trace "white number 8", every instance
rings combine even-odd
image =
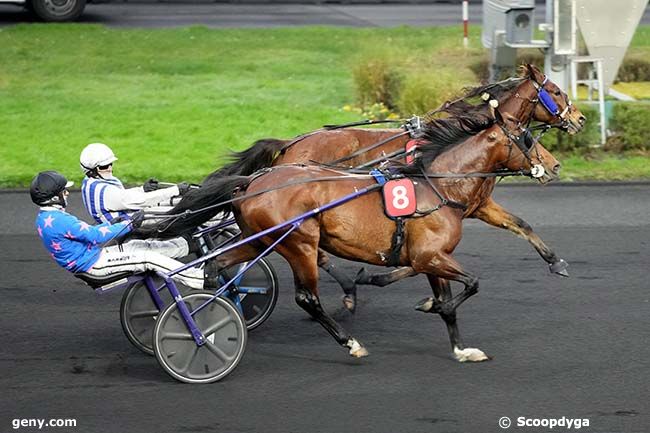
[[[407,194],[407,190],[405,186],[399,185],[392,188],[392,193],[393,197],[392,204],[394,208],[402,210],[408,207],[410,203]]]

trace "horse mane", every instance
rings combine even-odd
[[[457,116],[440,119],[430,119],[423,125],[424,142],[418,146],[418,155],[413,163],[399,168],[406,174],[411,172],[418,173],[420,164],[428,165],[442,153],[482,131],[492,126],[496,122],[492,115],[488,116],[482,115]]]
[[[484,94],[488,94],[491,99],[502,100],[510,97],[511,95],[526,78],[524,77],[515,77],[497,82],[471,87],[467,87],[463,88],[462,93],[455,100],[445,102],[441,107],[428,113],[427,116],[433,116],[440,114],[451,116],[486,116],[491,115],[490,110],[490,106],[482,98]],[[479,102],[473,102],[476,98]]]
[[[442,153],[493,125],[496,121],[493,109],[481,97],[486,93],[490,95],[490,99],[502,100],[509,97],[526,78],[521,76],[479,86],[463,88],[463,94],[453,101],[448,101],[439,108],[426,114],[423,129],[425,143],[418,147],[419,154],[412,165],[398,165],[399,171],[405,174],[412,174],[419,173],[420,166],[427,166]],[[471,99],[479,98],[478,103],[472,103]],[[439,118],[435,116],[447,116]]]

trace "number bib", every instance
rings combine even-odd
[[[415,193],[415,189],[413,183],[410,179],[389,180],[383,187],[383,197],[387,216],[393,218],[413,215],[416,210],[417,205]]]

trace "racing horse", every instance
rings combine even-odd
[[[383,155],[389,155],[404,149],[411,138],[407,131],[396,129],[348,128],[344,129],[321,130],[290,140],[267,139],[256,142],[251,148],[233,155],[233,161],[205,178],[204,185],[220,177],[231,175],[249,175],[261,168],[290,163],[325,163],[333,161],[340,161],[351,167],[375,161]],[[489,115],[490,105],[484,104],[474,107],[464,101],[472,98],[487,95],[499,105],[498,113],[512,124],[515,136],[522,136],[531,120],[556,127],[573,135],[582,129],[586,119],[577,107],[571,104],[566,94],[544,76],[535,66],[527,65],[522,68],[521,77],[470,89],[458,100],[445,104],[440,111],[454,116]],[[485,179],[482,185],[486,192],[485,196],[476,206],[468,207],[462,218],[477,218],[492,226],[505,229],[528,241],[548,265],[552,273],[568,277],[566,262],[558,257],[543,241],[523,219],[509,212],[492,199],[491,194],[496,183],[496,178]],[[319,256],[319,265],[334,277],[346,293],[343,304],[353,312],[355,305],[356,283],[382,286],[394,281],[394,277],[408,271],[400,269],[389,277],[385,275],[369,275],[363,268],[354,281],[334,267],[325,253],[321,250]],[[436,119],[426,122],[422,130],[424,137],[418,141],[431,142],[447,138],[448,132]],[[560,167],[541,160],[545,171],[556,174]],[[479,179],[455,179],[470,190]],[[548,95],[552,102],[540,103],[542,90]],[[486,125],[479,125],[473,132],[478,133]],[[553,110],[548,110],[548,104],[556,104]],[[540,182],[548,181],[548,177],[539,177]],[[443,163],[433,169],[445,168]]]
[[[456,309],[479,290],[478,278],[463,268],[451,255],[462,237],[462,221],[466,212],[477,209],[489,196],[491,189],[485,187],[486,179],[506,173],[533,173],[536,166],[543,165],[559,167],[558,161],[535,140],[520,140],[511,132],[518,122],[505,118],[475,135],[471,132],[486,120],[482,117],[441,119],[440,126],[449,132],[449,139],[422,146],[414,164],[396,168],[401,174],[414,179],[418,205],[415,217],[406,220],[404,226],[404,241],[396,256],[398,265],[410,275],[426,274],[434,296],[424,298],[415,305],[422,312],[439,314],[446,323],[454,357],[460,362],[488,360],[487,356],[481,349],[464,347],[457,324]],[[373,187],[376,181],[372,176],[350,174],[319,166],[285,165],[266,169],[252,176],[225,176],[217,178],[184,196],[182,200],[169,214],[189,217],[177,217],[168,226],[167,235],[174,235],[191,229],[202,220],[224,211],[233,212],[244,237],[266,230],[308,211],[318,209],[349,193]],[[354,358],[368,355],[368,350],[325,311],[319,299],[318,278],[319,247],[332,254],[351,260],[386,267],[394,246],[391,239],[395,231],[395,222],[385,216],[382,194],[371,192],[305,220],[276,247],[276,251],[286,259],[293,271],[296,302],[328,331]],[[213,263],[217,270],[250,260],[285,233],[274,230],[255,243],[251,242],[216,257]],[[454,296],[449,281],[458,281],[465,287]],[[543,174],[544,182],[557,178],[557,170],[551,170]],[[466,178],[472,182],[445,184],[446,178]]]

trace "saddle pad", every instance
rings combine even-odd
[[[382,191],[386,213],[388,217],[393,218],[408,216],[412,215],[416,211],[417,205],[414,185],[410,179],[398,179],[391,180],[384,184]]]

